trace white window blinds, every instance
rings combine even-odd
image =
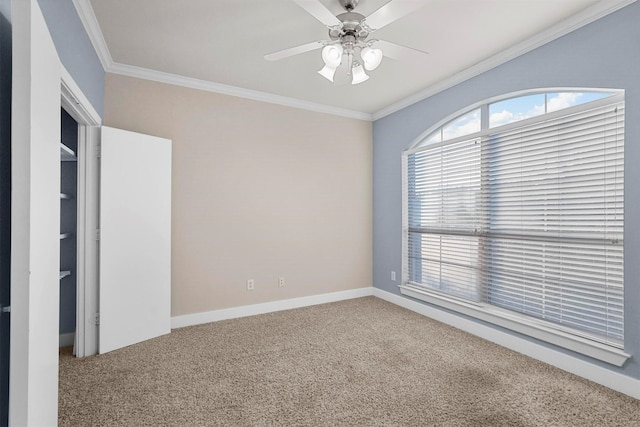
[[[623,344],[623,219],[624,101],[619,101],[571,109],[564,112],[478,133],[476,138],[424,147],[406,156],[406,278],[408,282],[480,304],[493,306],[564,331],[618,347]]]
[[[474,300],[479,300],[479,269],[480,251],[479,232],[482,226],[481,195],[482,191],[481,168],[481,145],[477,139],[437,146],[411,155],[407,158],[409,187],[408,206],[409,231],[408,236],[408,259],[409,281],[424,284],[451,294]]]

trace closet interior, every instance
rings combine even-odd
[[[65,110],[61,108],[61,141],[60,145],[61,167],[60,198],[60,266],[59,283],[60,289],[59,324],[60,346],[69,346],[74,345],[76,326],[77,234],[77,170],[78,124]]]

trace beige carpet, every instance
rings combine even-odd
[[[62,351],[60,362],[59,422],[61,426],[539,426],[640,426],[640,401],[636,400],[373,297],[353,300],[179,329],[166,336],[103,355],[77,359]]]

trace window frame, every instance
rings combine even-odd
[[[622,366],[631,356],[619,348],[567,332],[557,325],[550,327],[544,321],[529,317],[523,317],[517,313],[482,302],[477,303],[460,298],[420,285],[409,282],[409,234],[408,189],[409,185],[408,168],[408,156],[417,152],[476,138],[483,138],[491,134],[527,126],[533,123],[550,120],[569,115],[575,112],[624,101],[624,90],[615,89],[571,88],[546,88],[516,92],[491,98],[464,108],[444,118],[424,132],[402,154],[402,280],[399,286],[401,294],[415,298],[446,309],[514,331],[608,363],[617,366]],[[605,92],[611,94],[606,97],[490,128],[489,123],[489,104],[528,95],[545,94],[545,112],[546,110],[547,95],[560,92]],[[438,130],[442,136],[442,129],[456,120],[480,109],[481,131],[438,142],[426,143]]]
[[[429,144],[453,143],[459,140],[481,137],[499,130],[506,130],[537,121],[544,117],[545,120],[563,116],[565,112],[575,109],[578,111],[586,105],[605,105],[614,101],[616,96],[623,101],[625,93],[624,89],[601,88],[568,88],[560,87],[518,91],[489,98],[465,107],[445,117],[437,122],[415,138],[403,154],[410,154],[417,151],[426,146],[427,138],[448,124],[480,108],[481,120],[481,128],[480,132],[465,135],[447,140]],[[600,99],[562,109],[498,126],[489,128],[489,105],[499,102],[531,95],[560,93],[558,92],[575,92],[608,93],[612,95]]]

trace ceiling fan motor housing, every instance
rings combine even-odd
[[[331,28],[329,31],[329,37],[333,40],[340,40],[343,42],[348,41],[344,39],[354,37],[356,41],[366,39],[369,33],[363,26],[363,22],[365,19],[364,15],[354,12],[347,12],[336,16],[342,23],[342,28]]]
[[[369,78],[364,70],[371,71],[377,68],[383,57],[382,49],[373,46],[382,41],[374,39],[367,40],[370,34],[421,7],[425,2],[410,0],[390,0],[367,17],[353,10],[359,5],[359,0],[338,0],[346,12],[335,16],[333,12],[323,4],[328,0],[292,0],[327,27],[330,40],[320,40],[280,51],[264,56],[268,60],[273,61],[317,49],[322,47],[322,58],[325,65],[318,73],[330,81],[336,83],[334,79],[341,80],[345,77],[353,76],[351,84],[360,84]],[[384,47],[391,52],[386,55],[392,57],[404,56],[427,53],[385,41]]]

